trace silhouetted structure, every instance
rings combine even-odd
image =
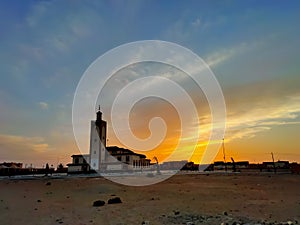
[[[54,172],[54,170],[53,168],[49,168],[49,164],[48,166],[48,170],[45,169],[47,168],[31,168],[33,167],[23,168],[23,163],[9,162],[3,162],[5,163],[0,163],[0,176],[8,176],[21,175],[40,174],[50,174]]]
[[[22,163],[10,162],[5,162],[0,164],[0,168],[22,168],[23,164]]]
[[[47,163],[46,162],[45,172],[45,176],[49,176],[48,175],[50,171],[49,164]]]
[[[160,167],[161,167],[162,170],[176,170],[181,169],[189,162],[186,160],[182,160],[178,161],[171,161],[163,162]]]
[[[194,162],[187,162],[181,169],[181,170],[185,170],[196,171],[199,169],[199,164],[195,164]]]
[[[88,162],[89,158],[89,155],[83,155],[77,154],[79,155],[72,155],[72,163],[68,164],[67,163],[68,169],[68,173],[86,173],[90,172],[90,166]]]
[[[291,173],[296,174],[300,174],[300,164],[299,164],[295,162],[294,162],[290,164],[290,167]]]

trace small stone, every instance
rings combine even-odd
[[[42,202],[39,198],[37,201],[38,203]]]
[[[105,202],[101,200],[96,200],[98,201],[94,201],[93,204],[94,207],[97,207],[105,205]]]
[[[118,197],[116,197],[108,200],[108,204],[115,204],[122,203],[121,199]]]
[[[179,215],[180,213],[180,211],[175,211],[177,210],[173,211],[174,213],[174,215]]]
[[[225,211],[222,213],[226,216],[228,216],[228,213]]]

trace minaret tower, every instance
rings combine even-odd
[[[106,161],[106,137],[107,125],[106,121],[102,120],[102,113],[100,110],[100,105],[99,108],[96,114],[96,121],[91,121],[91,125],[90,146],[90,163],[91,169],[98,171],[105,167],[104,166]]]
[[[100,109],[100,104],[97,112],[96,115],[96,125],[97,127],[101,127],[102,119],[102,113]]]

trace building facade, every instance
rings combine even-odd
[[[83,155],[79,154],[77,155],[72,155],[72,163],[68,164],[67,163],[68,168],[67,172],[70,173],[85,173],[90,172],[90,166],[88,162],[89,162],[89,155]]]
[[[145,155],[136,153],[130,150],[122,148],[120,148],[116,146],[111,146],[106,148],[109,154],[109,157],[107,158],[105,170],[107,171],[118,170],[123,170],[121,171],[128,170],[130,171],[135,170],[139,170],[150,169],[150,159],[147,159]]]

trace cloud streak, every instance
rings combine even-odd
[[[39,102],[38,104],[41,109],[44,110],[48,110],[49,106],[48,103],[44,102]]]
[[[227,48],[223,48],[216,50],[216,51],[209,54],[204,59],[208,65],[212,67],[216,67],[227,61],[239,56],[240,54],[244,54],[248,51],[255,50],[253,49],[258,48],[263,45],[264,41],[260,40],[262,41],[248,42],[243,42],[234,46]]]
[[[1,157],[2,159],[9,158],[15,158],[17,159],[22,158],[26,158],[26,159],[30,158],[35,154],[42,154],[54,150],[54,149],[50,147],[48,143],[45,142],[44,138],[40,137],[34,137],[18,136],[14,135],[0,134],[0,147]]]

